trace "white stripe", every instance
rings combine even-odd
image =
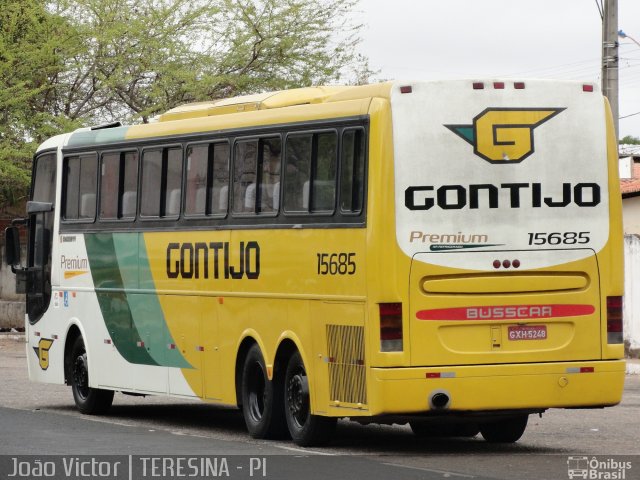
[[[270,445],[281,449],[292,451],[316,455],[329,456],[336,456],[336,454],[319,451],[312,450],[308,449],[298,448],[281,445]]]
[[[383,465],[409,469],[422,471],[436,473],[441,474],[445,476],[453,476],[465,478],[478,478],[476,476],[447,471],[417,467],[401,465],[397,464],[389,463],[383,463]]]

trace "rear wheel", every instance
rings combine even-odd
[[[281,438],[286,436],[286,426],[284,418],[281,382],[277,382],[275,376],[273,381],[269,381],[264,360],[258,345],[253,345],[248,352],[242,371],[242,409],[245,422],[249,434],[255,438]]]
[[[526,428],[528,420],[528,415],[522,415],[517,417],[495,421],[483,424],[480,425],[480,432],[486,441],[494,443],[513,443],[519,440],[523,434]]]
[[[311,446],[325,444],[330,440],[335,430],[337,419],[335,418],[318,416],[311,414],[308,379],[304,365],[299,352],[295,352],[290,359],[287,366],[285,377],[285,415],[288,428],[294,442],[301,446]]]
[[[89,387],[88,366],[88,361],[85,346],[82,337],[78,336],[75,340],[72,346],[70,356],[68,381],[71,385],[74,399],[76,406],[82,414],[97,415],[106,413],[112,405],[114,395],[114,391],[97,389]]]

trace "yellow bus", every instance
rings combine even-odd
[[[328,442],[339,417],[362,422],[408,423],[417,435],[477,435],[493,442],[516,442],[525,431],[528,415],[551,409],[613,406],[621,400],[624,377],[622,330],[622,233],[616,145],[609,106],[594,85],[571,82],[485,80],[434,82],[389,82],[365,86],[304,88],[187,105],[168,111],[150,125],[101,125],[54,137],[42,144],[35,155],[28,217],[6,231],[6,256],[27,296],[26,337],[30,380],[70,385],[79,411],[89,414],[106,413],[116,392],[191,397],[241,407],[249,434],[257,438],[289,437],[302,446]],[[21,267],[18,228],[23,223],[28,229],[27,259]]]

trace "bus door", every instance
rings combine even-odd
[[[53,238],[54,208],[56,173],[56,153],[49,153],[36,157],[33,173],[31,200],[27,206],[27,212],[29,216],[28,229],[27,265],[26,276],[26,300],[27,312],[30,323],[35,323],[40,319],[48,307],[51,296],[51,253]]]

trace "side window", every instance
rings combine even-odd
[[[346,129],[343,133],[342,140],[341,163],[340,194],[340,207],[342,212],[358,214],[362,211],[364,199],[364,192],[365,150],[365,137],[363,129]]]
[[[235,144],[234,152],[233,213],[273,214],[278,211],[280,196],[281,162],[281,139],[276,137],[240,141]]]
[[[152,217],[160,217],[160,203],[162,183],[162,149],[156,150],[144,150],[142,157],[142,171],[141,194],[141,209],[140,207],[141,216]]]
[[[136,213],[137,191],[138,159],[138,152],[114,152],[112,153],[105,153],[102,157],[100,181],[100,218],[113,220],[118,219],[133,219]]]
[[[64,190],[65,194],[64,209],[64,219],[68,220],[91,221],[95,220],[96,210],[97,164],[97,158],[95,154],[82,155],[67,157],[64,162]]]
[[[142,217],[175,217],[179,215],[181,202],[182,168],[182,148],[151,148],[143,150],[142,161],[141,206],[140,211]]]
[[[229,145],[225,143],[209,143],[189,146],[187,150],[187,176],[185,198],[185,214],[189,216],[200,215],[222,215],[226,214],[228,202],[229,162]]]
[[[285,179],[284,208],[286,212],[302,212],[306,213],[325,212],[331,212],[335,211],[337,158],[337,135],[334,131],[309,134],[292,134],[287,137]]]

